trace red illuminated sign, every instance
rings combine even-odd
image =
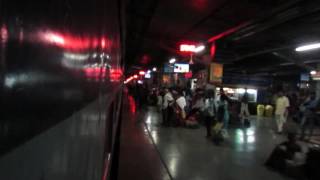
[[[180,47],[180,51],[183,52],[195,52],[196,46],[195,45],[185,44],[181,44]]]
[[[211,58],[215,58],[214,57],[216,53],[216,47],[215,43],[213,43],[210,49],[210,54]]]

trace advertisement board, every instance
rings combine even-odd
[[[189,72],[189,64],[180,64],[176,63],[175,65],[174,63],[174,72],[177,73],[185,73]]]
[[[217,84],[221,84],[222,83],[223,71],[223,65],[218,63],[212,63],[210,64],[209,77],[209,82]]]

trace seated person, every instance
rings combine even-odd
[[[296,134],[294,133],[289,133],[288,136],[288,140],[278,145],[273,151],[271,155],[265,164],[269,167],[279,171],[284,172],[287,167],[287,162],[290,161],[294,160],[296,153],[298,153],[302,152],[302,149],[300,145],[298,144],[297,143],[296,138]]]

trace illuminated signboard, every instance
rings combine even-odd
[[[189,64],[174,64],[174,72],[177,73],[185,73],[189,72]]]
[[[223,65],[221,64],[215,63],[211,63],[210,66],[210,75],[209,80],[210,82],[219,84],[222,83],[223,71]]]
[[[196,46],[194,45],[185,44],[181,44],[180,47],[180,51],[183,52],[194,52],[196,48]]]

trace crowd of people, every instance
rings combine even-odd
[[[237,118],[240,125],[246,127],[250,126],[250,122],[249,118],[250,114],[248,105],[249,101],[248,94],[245,92],[240,99],[238,103],[240,107],[236,110],[233,109],[234,104],[234,100],[230,99],[221,86],[221,88],[217,94],[214,89],[197,88],[193,91],[189,88],[169,88],[165,87],[161,88],[154,88],[151,90],[145,85],[140,85],[135,88],[131,88],[138,107],[140,107],[144,104],[151,104],[156,105],[159,111],[162,115],[162,125],[166,127],[168,126],[196,128],[202,124],[206,126],[206,136],[211,137],[214,132],[218,132],[227,138],[228,134],[228,128],[231,116]],[[284,126],[289,117],[295,121],[300,125],[301,139],[307,139],[311,137],[313,133],[315,125],[317,124],[317,117],[319,102],[314,92],[305,93],[302,95],[298,95],[294,93],[286,94],[281,90],[280,90],[275,93],[271,101],[275,108],[274,115],[275,113],[276,132],[280,134],[283,133]]]
[[[206,137],[211,139],[215,142],[221,142],[229,136],[228,132],[231,116],[236,116],[240,126],[245,128],[250,126],[249,98],[246,92],[241,96],[237,102],[232,99],[224,92],[223,87],[216,93],[214,88],[198,88],[193,91],[189,88],[169,88],[165,87],[161,88],[154,88],[149,91],[147,86],[141,85],[137,89],[130,88],[136,100],[137,106],[140,107],[144,104],[152,105],[156,106],[162,118],[161,124],[165,127],[180,127],[197,128],[201,125],[206,126]],[[300,132],[289,132],[288,136],[288,140],[276,146],[270,157],[266,163],[267,166],[282,172],[289,170],[296,173],[294,176],[299,176],[304,173],[309,175],[315,172],[311,169],[317,165],[311,156],[318,160],[319,150],[309,150],[306,160],[302,163],[301,158],[297,158],[299,154],[303,154],[301,146],[297,142],[297,134],[300,134],[300,140],[308,140],[312,135],[318,119],[319,100],[317,98],[315,92],[304,93],[303,95],[298,95],[293,93],[287,94],[280,90],[273,94],[273,99],[269,101],[275,107],[274,111],[275,131],[281,135],[284,131],[286,122],[290,119],[294,120],[300,127]],[[233,105],[238,104],[239,106],[235,112]]]
[[[226,95],[222,87],[217,94],[214,89],[205,89],[199,88],[192,91],[190,89],[176,88],[165,88],[155,89],[150,99],[156,99],[156,103],[159,111],[162,115],[162,125],[166,127],[168,126],[196,128],[202,124],[206,126],[206,137],[213,137],[213,133],[218,134],[224,137],[228,137],[228,128],[230,117],[230,104],[232,100]],[[241,108],[239,114],[239,119],[243,125],[248,124],[248,118],[250,114],[248,108],[248,95],[245,93],[242,98],[241,103]]]
[[[319,104],[319,100],[316,96],[316,92],[311,92],[307,93],[302,96],[293,95],[293,94],[289,95],[285,95],[284,91],[279,91],[275,99],[275,117],[277,125],[277,133],[283,133],[283,127],[289,117],[295,121],[300,127],[301,132],[300,139],[303,140],[309,139],[313,135],[313,131],[317,123],[318,117]]]

